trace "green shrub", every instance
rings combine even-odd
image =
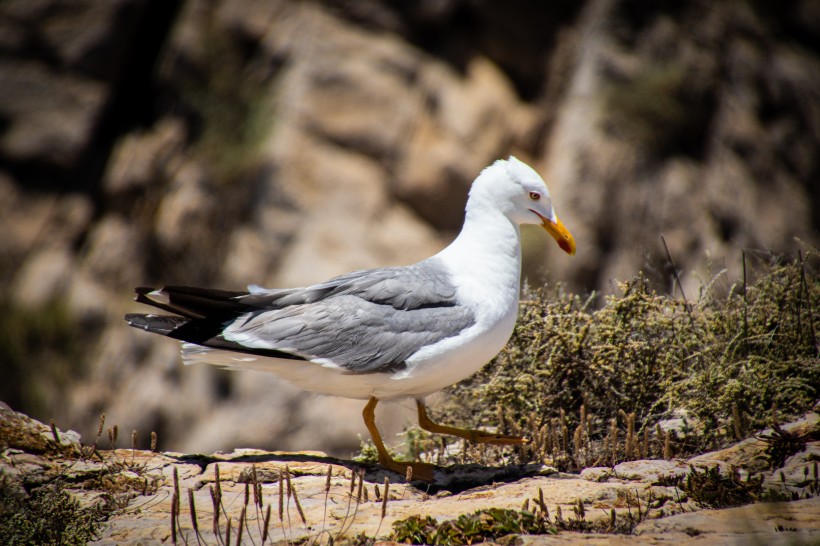
[[[820,275],[808,264],[818,257],[813,250],[807,259],[766,265],[755,283],[733,285],[722,296],[708,286],[695,303],[656,293],[642,274],[620,285],[623,295],[607,297],[599,309],[592,308],[593,298],[584,299],[559,289],[534,291],[525,298],[516,330],[506,348],[479,373],[449,390],[451,395],[433,411],[437,420],[473,427],[499,425],[507,432],[527,435],[535,441],[531,447],[515,452],[522,461],[543,460],[575,468],[633,458],[698,452],[744,437],[776,420],[792,418],[811,409],[817,400],[820,371],[817,330],[820,326]],[[683,430],[669,435],[656,432],[656,424],[677,414],[686,415]],[[495,452],[497,461],[510,456],[509,449]],[[487,462],[485,449],[480,462]]]
[[[8,482],[4,481],[0,486],[0,543],[11,546],[74,545],[84,545],[94,539],[104,518],[101,510],[81,507],[79,502],[68,493],[63,482],[57,481],[34,489],[29,495],[13,489]]]

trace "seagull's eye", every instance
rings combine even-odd
[[[534,200],[535,201],[539,200],[541,198],[541,194],[540,193],[535,191],[530,191],[529,194],[530,199]]]

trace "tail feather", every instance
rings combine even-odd
[[[124,317],[130,326],[176,339],[205,346],[242,351],[247,349],[235,343],[222,339],[221,334],[226,324],[243,314],[256,308],[240,302],[236,299],[249,293],[179,286],[169,286],[158,290],[148,287],[135,288],[136,295],[135,300],[173,314],[174,315],[128,314]]]
[[[224,323],[209,318],[203,319],[176,316],[132,313],[125,315],[125,319],[130,326],[208,348],[273,357],[291,360],[305,360],[303,357],[276,350],[249,348],[235,342],[224,339],[220,335],[225,325]]]
[[[248,292],[230,291],[182,286],[166,286],[159,290],[146,287],[136,288],[136,301],[173,313],[190,318],[206,318],[218,320],[227,320],[254,308],[237,300],[238,297],[248,295]]]
[[[148,295],[156,290],[154,288],[146,287],[139,287],[134,290],[136,294],[134,301],[148,305],[171,313],[183,315],[189,318],[199,318],[198,315],[183,312],[183,310],[168,304],[163,303],[150,298]]]

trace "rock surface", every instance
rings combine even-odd
[[[685,2],[637,8],[634,3],[603,0],[568,3],[467,1],[425,2],[252,0],[100,1],[10,0],[0,3],[0,299],[9,316],[62,316],[54,336],[75,340],[72,351],[53,346],[37,330],[18,352],[0,357],[0,373],[20,380],[2,382],[1,397],[43,419],[58,415],[73,428],[91,432],[102,410],[127,428],[156,430],[174,442],[168,449],[209,451],[247,444],[269,449],[319,449],[342,456],[357,448],[360,404],[309,397],[270,378],[180,368],[175,343],[125,328],[121,314],[138,309],[129,301],[135,285],[185,284],[240,288],[246,285],[305,285],[352,269],[412,262],[440,250],[458,228],[469,183],[492,160],[514,153],[531,162],[549,181],[559,213],[578,240],[578,255],[570,261],[541,233],[525,233],[525,275],[536,286],[547,278],[583,292],[612,289],[611,280],[628,278],[643,268],[660,289],[671,290],[673,274],[659,236],[664,235],[691,298],[702,281],[729,288],[740,273],[743,248],[749,261],[795,252],[802,243],[817,245],[820,207],[820,13],[814,0],[796,0],[788,10],[766,4]],[[395,432],[405,423],[407,412],[384,412],[382,425]],[[290,434],[306,419],[323,433],[311,436]]]
[[[362,534],[387,540],[394,522],[416,515],[431,516],[440,522],[483,509],[535,509],[540,496],[553,518],[580,519],[576,511],[579,501],[585,508],[584,521],[609,520],[613,509],[620,520],[635,517],[633,535],[572,533],[520,537],[524,544],[568,544],[582,542],[596,544],[653,544],[672,541],[679,544],[812,543],[820,538],[818,485],[806,484],[802,468],[820,454],[820,441],[809,442],[805,450],[789,457],[782,468],[766,475],[784,474],[784,480],[767,486],[800,492],[799,500],[706,510],[678,488],[662,480],[683,468],[712,466],[714,461],[730,461],[737,457],[737,446],[684,461],[643,460],[621,463],[607,479],[587,471],[580,475],[562,474],[547,466],[532,465],[491,468],[472,466],[441,468],[432,483],[404,483],[404,478],[367,464],[333,458],[319,452],[270,452],[244,449],[210,456],[125,449],[106,450],[83,445],[76,433],[58,431],[60,444],[56,443],[50,427],[6,408],[0,410],[0,470],[9,484],[45,484],[59,479],[85,506],[106,502],[117,507],[104,524],[95,544],[168,544],[172,534],[171,514],[177,514],[174,526],[178,541],[217,544],[214,528],[224,537],[230,519],[235,544],[241,519],[245,538],[260,543],[267,509],[271,511],[267,536],[268,542],[297,541],[329,535],[348,539]],[[816,430],[820,416],[813,413],[791,430]],[[213,496],[221,499],[219,521],[214,522]],[[354,473],[363,476],[364,492],[350,482]],[[390,479],[389,501],[384,505],[385,479]]]

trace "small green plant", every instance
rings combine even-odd
[[[462,514],[456,519],[439,522],[433,517],[416,515],[394,522],[391,539],[399,543],[453,546],[495,541],[507,537],[506,543],[511,543],[508,538],[520,535],[539,535],[556,534],[563,531],[586,533],[617,534],[631,534],[637,525],[647,517],[649,506],[652,502],[651,495],[643,509],[639,496],[628,493],[624,494],[622,503],[627,509],[627,513],[618,515],[613,507],[606,517],[591,520],[587,519],[585,506],[581,498],[572,507],[573,516],[564,518],[559,504],[552,516],[544,501],[543,489],[539,488],[537,497],[526,500],[521,510],[493,508],[479,510],[469,514]]]
[[[357,462],[373,464],[377,463],[379,459],[378,456],[378,452],[372,441],[368,439],[367,440],[360,438],[360,448],[359,453],[354,456],[353,460]]]
[[[101,415],[95,440],[91,445],[85,445],[68,440],[59,431],[53,419],[50,424],[50,437],[41,434],[42,426],[22,414],[5,411],[0,421],[0,450],[12,449],[4,453],[22,453],[42,458],[42,466],[32,476],[24,464],[19,473],[3,475],[0,468],[0,544],[23,545],[58,544],[64,545],[85,544],[96,537],[109,517],[123,509],[137,496],[153,495],[158,489],[161,477],[145,477],[147,466],[136,460],[136,431],[132,432],[131,456],[120,456],[115,450],[117,425],[108,429],[111,452],[100,452],[97,448],[105,423],[105,415]],[[92,491],[96,500],[83,504],[79,499],[81,491]],[[78,463],[87,463],[82,471],[75,472]],[[156,435],[152,433],[152,447],[156,448]]]
[[[82,507],[78,501],[66,491],[66,483],[60,480],[35,488],[27,495],[6,479],[1,479],[0,484],[0,543],[4,544],[26,546],[37,546],[45,544],[76,545],[84,545],[95,538],[105,517],[103,511],[98,507]]]
[[[392,539],[399,543],[440,545],[445,546],[465,545],[483,542],[510,535],[525,534],[554,534],[558,531],[549,524],[546,518],[538,517],[531,512],[496,508],[492,508],[461,515],[456,520],[448,520],[440,523],[430,516],[415,516],[394,522]]]
[[[749,504],[761,499],[763,477],[742,479],[737,468],[730,468],[728,472],[722,473],[718,466],[704,468],[702,471],[690,466],[690,471],[680,482],[679,486],[689,498],[696,502],[699,506],[707,508],[722,508]]]
[[[774,423],[772,432],[768,434],[762,434],[757,437],[766,443],[765,456],[768,461],[770,469],[776,469],[782,467],[788,457],[805,450],[807,443],[810,439],[820,439],[820,430],[814,430],[801,434],[793,433],[785,430],[776,423]]]

